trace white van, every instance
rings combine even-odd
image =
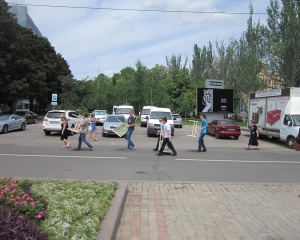
[[[140,125],[141,127],[145,126],[146,128],[148,120],[150,112],[150,111],[152,108],[156,108],[156,106],[144,106],[141,113],[140,114],[141,123]]]
[[[147,130],[147,136],[150,137],[151,135],[155,135],[160,129],[160,127],[159,118],[167,117],[167,121],[171,126],[171,135],[174,136],[174,124],[171,112],[172,111],[168,108],[152,108],[148,119]]]
[[[127,105],[121,105],[117,107],[116,112],[115,114],[120,115],[124,115],[125,119],[125,121],[127,121],[130,115],[129,113],[131,110],[134,114],[134,110],[133,106]]]

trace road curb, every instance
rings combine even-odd
[[[108,212],[106,214],[104,219],[101,223],[101,229],[97,236],[96,240],[100,240],[109,239],[114,240],[116,236],[121,217],[125,203],[128,192],[128,183],[118,183],[118,188],[116,191],[115,196],[112,200],[111,205],[109,208]]]

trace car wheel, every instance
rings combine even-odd
[[[288,137],[287,142],[286,142],[288,147],[291,149],[295,148],[294,147],[294,140],[296,140],[292,137]]]
[[[149,133],[146,134],[148,135],[146,136],[151,137],[151,134]]]
[[[34,119],[34,124],[38,123],[37,122],[37,119]]]
[[[49,136],[51,133],[50,131],[46,131],[44,130],[45,135]]]
[[[5,134],[8,132],[8,127],[9,126],[5,125],[3,127],[2,133]]]
[[[103,133],[102,132],[102,137],[106,137],[107,136]]]
[[[182,126],[181,124],[180,128],[184,127]]]
[[[27,124],[23,123],[21,125],[21,131],[24,131],[26,129],[26,125]]]
[[[239,136],[238,136],[233,137],[237,140],[238,138],[239,140]]]
[[[217,139],[220,139],[220,136],[218,132],[216,130],[215,135],[216,140]]]

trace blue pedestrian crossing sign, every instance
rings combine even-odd
[[[57,100],[57,94],[52,94],[52,102],[56,102]]]

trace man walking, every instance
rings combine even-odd
[[[157,145],[156,146],[153,150],[156,151],[158,151],[160,141],[163,139],[161,139],[162,137],[163,127],[162,118],[159,118],[160,127],[160,131],[159,131],[155,134],[158,135]]]
[[[90,151],[94,150],[93,149],[93,147],[86,139],[86,135],[88,132],[88,126],[89,122],[87,118],[88,117],[88,113],[84,113],[83,116],[83,118],[80,124],[81,128],[81,132],[79,133],[78,146],[78,147],[73,150],[78,151],[82,150],[81,149],[82,142],[83,142],[88,146]]]
[[[162,120],[164,129],[163,132],[164,137],[161,148],[157,154],[158,156],[162,156],[164,149],[167,143],[169,149],[172,150],[172,156],[176,156],[177,154],[177,153],[172,143],[171,131],[171,127],[169,123],[167,123],[167,119],[165,116]]]
[[[204,138],[206,134],[207,122],[203,113],[200,114],[201,124],[201,128],[199,129],[201,134],[200,135],[199,139],[198,140],[198,148],[197,152],[201,152],[201,151],[201,147],[203,149],[202,151],[205,152],[207,151],[206,147],[204,143]]]
[[[128,146],[126,150],[125,148],[125,151],[131,151],[135,145],[132,141],[131,138],[131,136],[134,130],[135,124],[135,117],[133,115],[133,111],[130,111],[130,115],[128,119],[128,130],[126,134],[126,138],[128,142]]]

